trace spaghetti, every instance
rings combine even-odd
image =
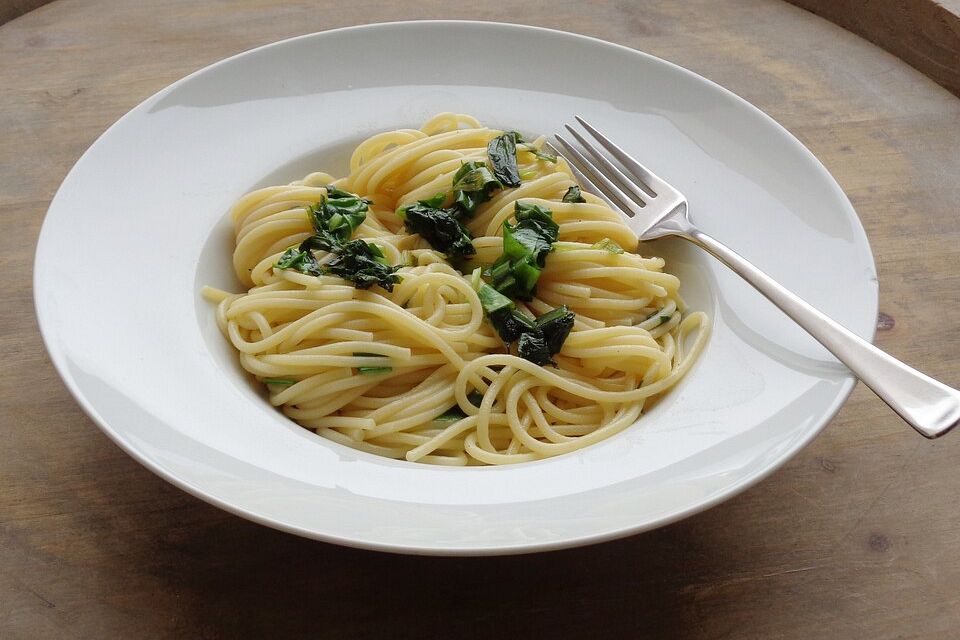
[[[526,143],[517,135],[486,128],[469,116],[445,113],[432,118],[422,129],[403,129],[375,135],[357,146],[345,179],[316,172],[288,185],[262,188],[243,196],[230,211],[237,236],[232,264],[247,291],[237,295],[205,287],[205,297],[218,303],[216,315],[220,328],[239,353],[241,366],[267,385],[270,402],[298,424],[339,443],[382,456],[420,462],[453,465],[520,463],[571,452],[616,434],[636,422],[645,406],[686,375],[709,334],[709,320],[703,312],[686,313],[676,277],[663,271],[664,259],[636,255],[637,236],[601,198],[579,191],[566,163],[544,151],[542,138]],[[544,365],[507,348],[479,291],[491,291],[490,266],[504,263],[536,279],[529,295],[508,300],[525,327],[557,308],[571,314],[572,329]],[[539,229],[555,223],[557,238],[540,253],[542,265],[507,261],[504,233],[520,227],[520,208],[545,210]],[[455,259],[432,246],[427,233],[409,233],[413,218],[403,213],[418,205],[429,211],[454,211],[467,239]],[[485,181],[473,192],[452,189],[467,164]],[[504,157],[516,158],[516,177],[504,176],[491,154],[503,140]],[[370,281],[360,282],[366,264],[374,267]],[[341,203],[341,209],[322,209],[329,203]]]

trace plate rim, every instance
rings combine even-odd
[[[161,98],[200,75],[252,53],[330,34],[354,31],[369,31],[409,26],[468,26],[472,28],[509,29],[559,36],[619,50],[669,67],[672,71],[709,85],[779,130],[803,154],[849,210],[853,231],[863,239],[873,277],[864,283],[871,288],[871,317],[876,317],[879,309],[879,291],[875,256],[862,221],[846,194],[817,156],[792,133],[767,113],[729,89],[687,68],[644,51],[596,37],[558,29],[516,23],[476,20],[415,19],[353,25],[298,35],[250,48],[203,66],[167,85],[134,105],[102,132],[77,159],[62,179],[45,212],[34,253],[32,286],[34,309],[43,344],[58,375],[81,408],[110,440],[133,459],[161,478],[189,494],[232,514],[263,525],[307,538],[354,548],[415,555],[444,556],[488,556],[533,553],[590,545],[634,535],[670,524],[706,510],[737,495],[762,481],[781,468],[817,437],[836,416],[856,386],[857,378],[847,371],[832,404],[816,418],[803,435],[759,471],[745,475],[710,498],[664,516],[635,525],[617,527],[596,533],[543,542],[525,542],[487,546],[392,543],[358,536],[351,538],[298,526],[233,504],[180,477],[149,456],[141,453],[136,445],[109,424],[84,394],[66,364],[51,320],[45,314],[39,291],[43,290],[38,269],[41,246],[50,242],[50,212],[65,185],[86,157],[113,131],[145,105]],[[871,323],[867,339],[873,343],[877,330],[876,323]]]

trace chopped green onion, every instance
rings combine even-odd
[[[485,313],[489,315],[502,309],[514,309],[514,303],[508,298],[489,285],[484,283],[479,288],[477,292]]]
[[[475,291],[479,291],[483,283],[481,277],[482,268],[477,266],[473,271],[471,275],[471,286]]]
[[[553,243],[557,240],[559,227],[553,219],[551,211],[539,205],[516,201],[515,206],[516,225],[512,225],[509,221],[503,221],[503,255],[487,270],[494,288],[508,296],[524,300],[530,300],[535,290],[536,283],[545,264],[546,255],[552,250]]]

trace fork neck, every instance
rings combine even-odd
[[[641,235],[640,240],[651,240],[669,236],[679,236],[702,246],[702,242],[697,238],[704,235],[688,220],[686,207],[679,206],[658,221]]]

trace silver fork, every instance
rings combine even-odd
[[[936,438],[948,432],[960,422],[960,392],[910,367],[854,334],[785,288],[737,253],[697,228],[689,219],[686,198],[676,189],[657,176],[580,117],[575,116],[581,126],[635,178],[629,177],[599,149],[570,125],[565,127],[592,159],[558,135],[554,136],[564,150],[569,165],[583,186],[605,199],[615,210],[620,212],[642,241],[671,236],[683,238],[706,250],[743,278],[815,338],[918,432],[929,438]]]

